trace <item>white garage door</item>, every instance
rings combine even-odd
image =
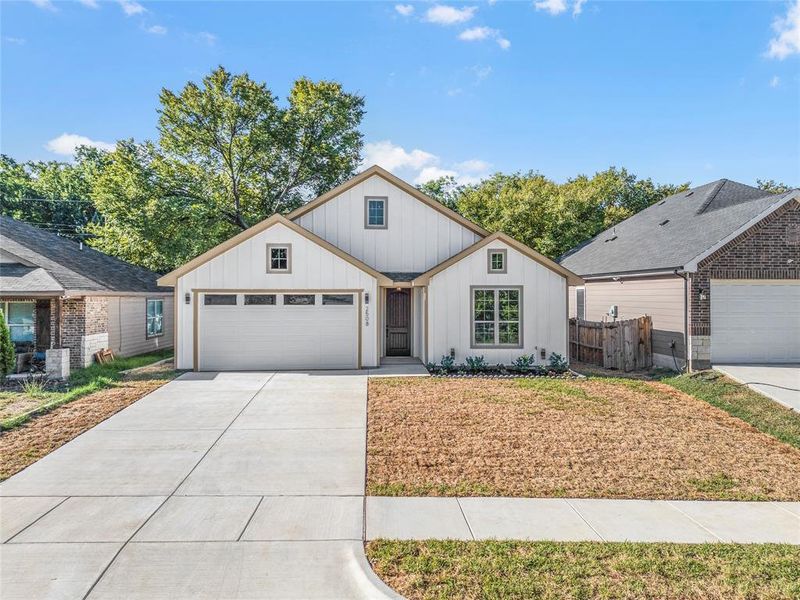
[[[198,295],[198,370],[252,370],[357,368],[359,324],[357,316],[358,297],[353,292],[305,293],[275,293],[266,291],[262,293],[211,293]]]
[[[771,281],[757,282],[740,282],[729,280],[719,280],[711,282],[711,348],[712,362],[717,364],[732,363],[777,363],[800,362],[800,282]]]

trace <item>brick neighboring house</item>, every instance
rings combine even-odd
[[[670,196],[566,253],[559,262],[585,279],[585,285],[570,289],[570,316],[593,320],[609,320],[609,309],[616,305],[620,320],[646,314],[652,316],[654,363],[661,366],[683,368],[688,353],[690,369],[708,368],[712,363],[800,363],[800,190],[771,195],[750,186],[723,179]]]
[[[0,219],[0,308],[6,316],[14,343],[21,358],[19,366],[33,353],[62,348],[69,348],[70,366],[73,370],[93,363],[93,354],[100,349],[111,348],[118,356],[130,356],[173,346],[173,298],[171,289],[157,286],[158,274],[104,254],[79,243],[3,215]]]

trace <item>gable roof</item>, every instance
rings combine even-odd
[[[287,215],[287,219],[294,220],[314,209],[373,176],[378,176],[420,201],[471,231],[482,237],[489,235],[489,232],[436,200],[431,198],[409,184],[377,165],[373,165],[342,184],[293,211]]]
[[[46,272],[47,277],[42,273],[14,271],[4,264],[4,276],[22,277],[36,287],[58,284],[57,292],[97,292],[101,293],[126,292],[169,292],[157,284],[158,274],[105,254],[69,239],[6,216],[0,216],[0,248],[20,265],[39,267]],[[15,285],[25,285],[20,278]]]
[[[545,267],[566,278],[568,285],[581,285],[584,281],[573,272],[522,243],[502,232],[496,232],[482,239],[424,273],[414,279],[411,285],[427,285],[432,277],[441,272],[482,248],[487,246],[495,241],[501,241]]]
[[[681,269],[702,253],[755,219],[759,220],[793,197],[797,197],[797,190],[781,194],[769,194],[762,190],[726,179],[722,179],[669,196],[565,253],[558,259],[562,265],[583,276],[594,276]]]
[[[174,286],[179,277],[195,269],[237,245],[277,224],[281,224],[285,226],[348,262],[357,268],[376,278],[380,285],[387,285],[392,282],[389,278],[321,238],[279,214],[275,214],[225,241],[158,279],[159,285]]]

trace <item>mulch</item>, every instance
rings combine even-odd
[[[537,497],[584,497],[674,499],[800,500],[800,451],[707,404],[664,384],[643,381],[563,380],[529,380],[523,381],[430,379],[370,379],[368,410],[368,491],[374,495],[491,495]]]

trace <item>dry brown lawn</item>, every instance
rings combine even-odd
[[[0,434],[0,480],[8,478],[109,417],[161,386],[174,377],[175,373],[170,366],[159,365],[138,370],[112,387],[95,392],[58,407],[49,412],[34,418],[20,426]]]
[[[800,452],[719,409],[662,383],[627,380],[576,380],[544,379],[522,380],[399,378],[370,380],[368,411],[368,493],[375,495],[477,495],[543,497],[583,497],[679,499],[800,500]]]

